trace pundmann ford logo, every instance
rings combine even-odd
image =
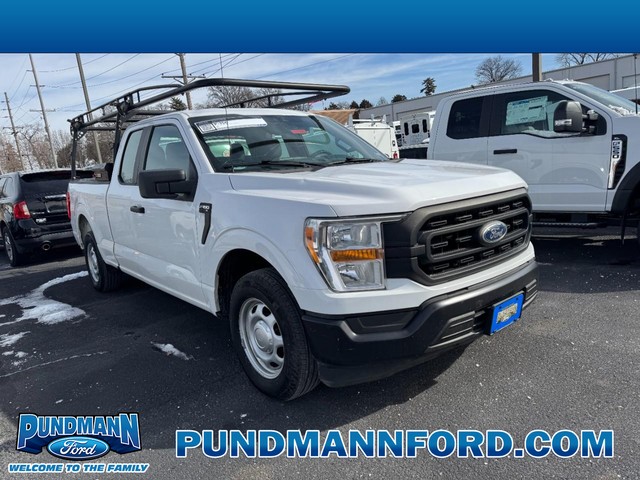
[[[116,416],[40,416],[33,414],[20,414],[17,438],[17,450],[35,454],[41,453],[44,445],[53,456],[69,460],[86,460],[95,459],[107,454],[111,450],[120,454],[141,450],[138,417],[138,413],[121,413]]]
[[[493,221],[484,225],[480,228],[479,233],[480,242],[486,246],[492,245],[498,242],[504,238],[507,234],[508,228],[506,224],[500,221]]]

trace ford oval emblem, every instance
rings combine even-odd
[[[98,458],[108,453],[110,449],[109,445],[105,442],[95,438],[80,436],[73,436],[56,439],[48,444],[47,449],[51,454],[59,458],[71,460],[85,460]]]
[[[487,246],[492,245],[500,241],[507,235],[508,229],[507,225],[500,221],[493,221],[482,226],[479,231],[479,235],[481,243]]]

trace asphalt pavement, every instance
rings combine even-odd
[[[46,451],[37,456],[15,451],[18,414],[29,412],[51,415],[111,415],[121,412],[140,412],[142,451],[124,455],[109,453],[108,462],[149,462],[149,472],[134,478],[174,479],[245,478],[484,478],[491,479],[546,478],[615,479],[640,477],[640,257],[632,239],[624,246],[613,236],[548,235],[534,238],[541,276],[539,297],[518,322],[495,335],[480,338],[471,345],[384,380],[336,390],[322,386],[302,398],[286,403],[266,398],[250,384],[232,350],[228,326],[210,314],[132,279],[116,293],[96,293],[84,273],[84,260],[75,249],[49,253],[20,268],[12,269],[0,251],[0,478],[21,478],[20,474],[7,474],[8,462],[59,462]],[[194,450],[184,459],[175,458],[175,429],[263,429],[286,430],[413,429],[427,430],[498,429],[509,431],[520,447],[527,432],[534,429],[558,430],[607,429],[615,430],[615,459],[556,458],[436,459],[424,452],[416,458],[293,459],[209,458]],[[169,355],[161,347],[171,345],[184,356]],[[114,478],[108,474],[87,476],[76,474],[72,478]]]

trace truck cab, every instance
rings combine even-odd
[[[522,84],[513,84],[471,90],[450,96],[439,104],[431,137],[428,158],[465,162],[511,169],[528,183],[536,217],[554,222],[591,226],[615,217],[619,218],[638,213],[640,193],[640,119],[635,103],[586,83],[567,81],[545,81]],[[567,105],[574,115],[571,119],[567,115]]]

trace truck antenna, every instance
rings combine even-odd
[[[636,115],[638,114],[638,91],[637,70],[637,53],[634,53],[634,78],[635,98],[635,102],[634,100],[635,105]]]

